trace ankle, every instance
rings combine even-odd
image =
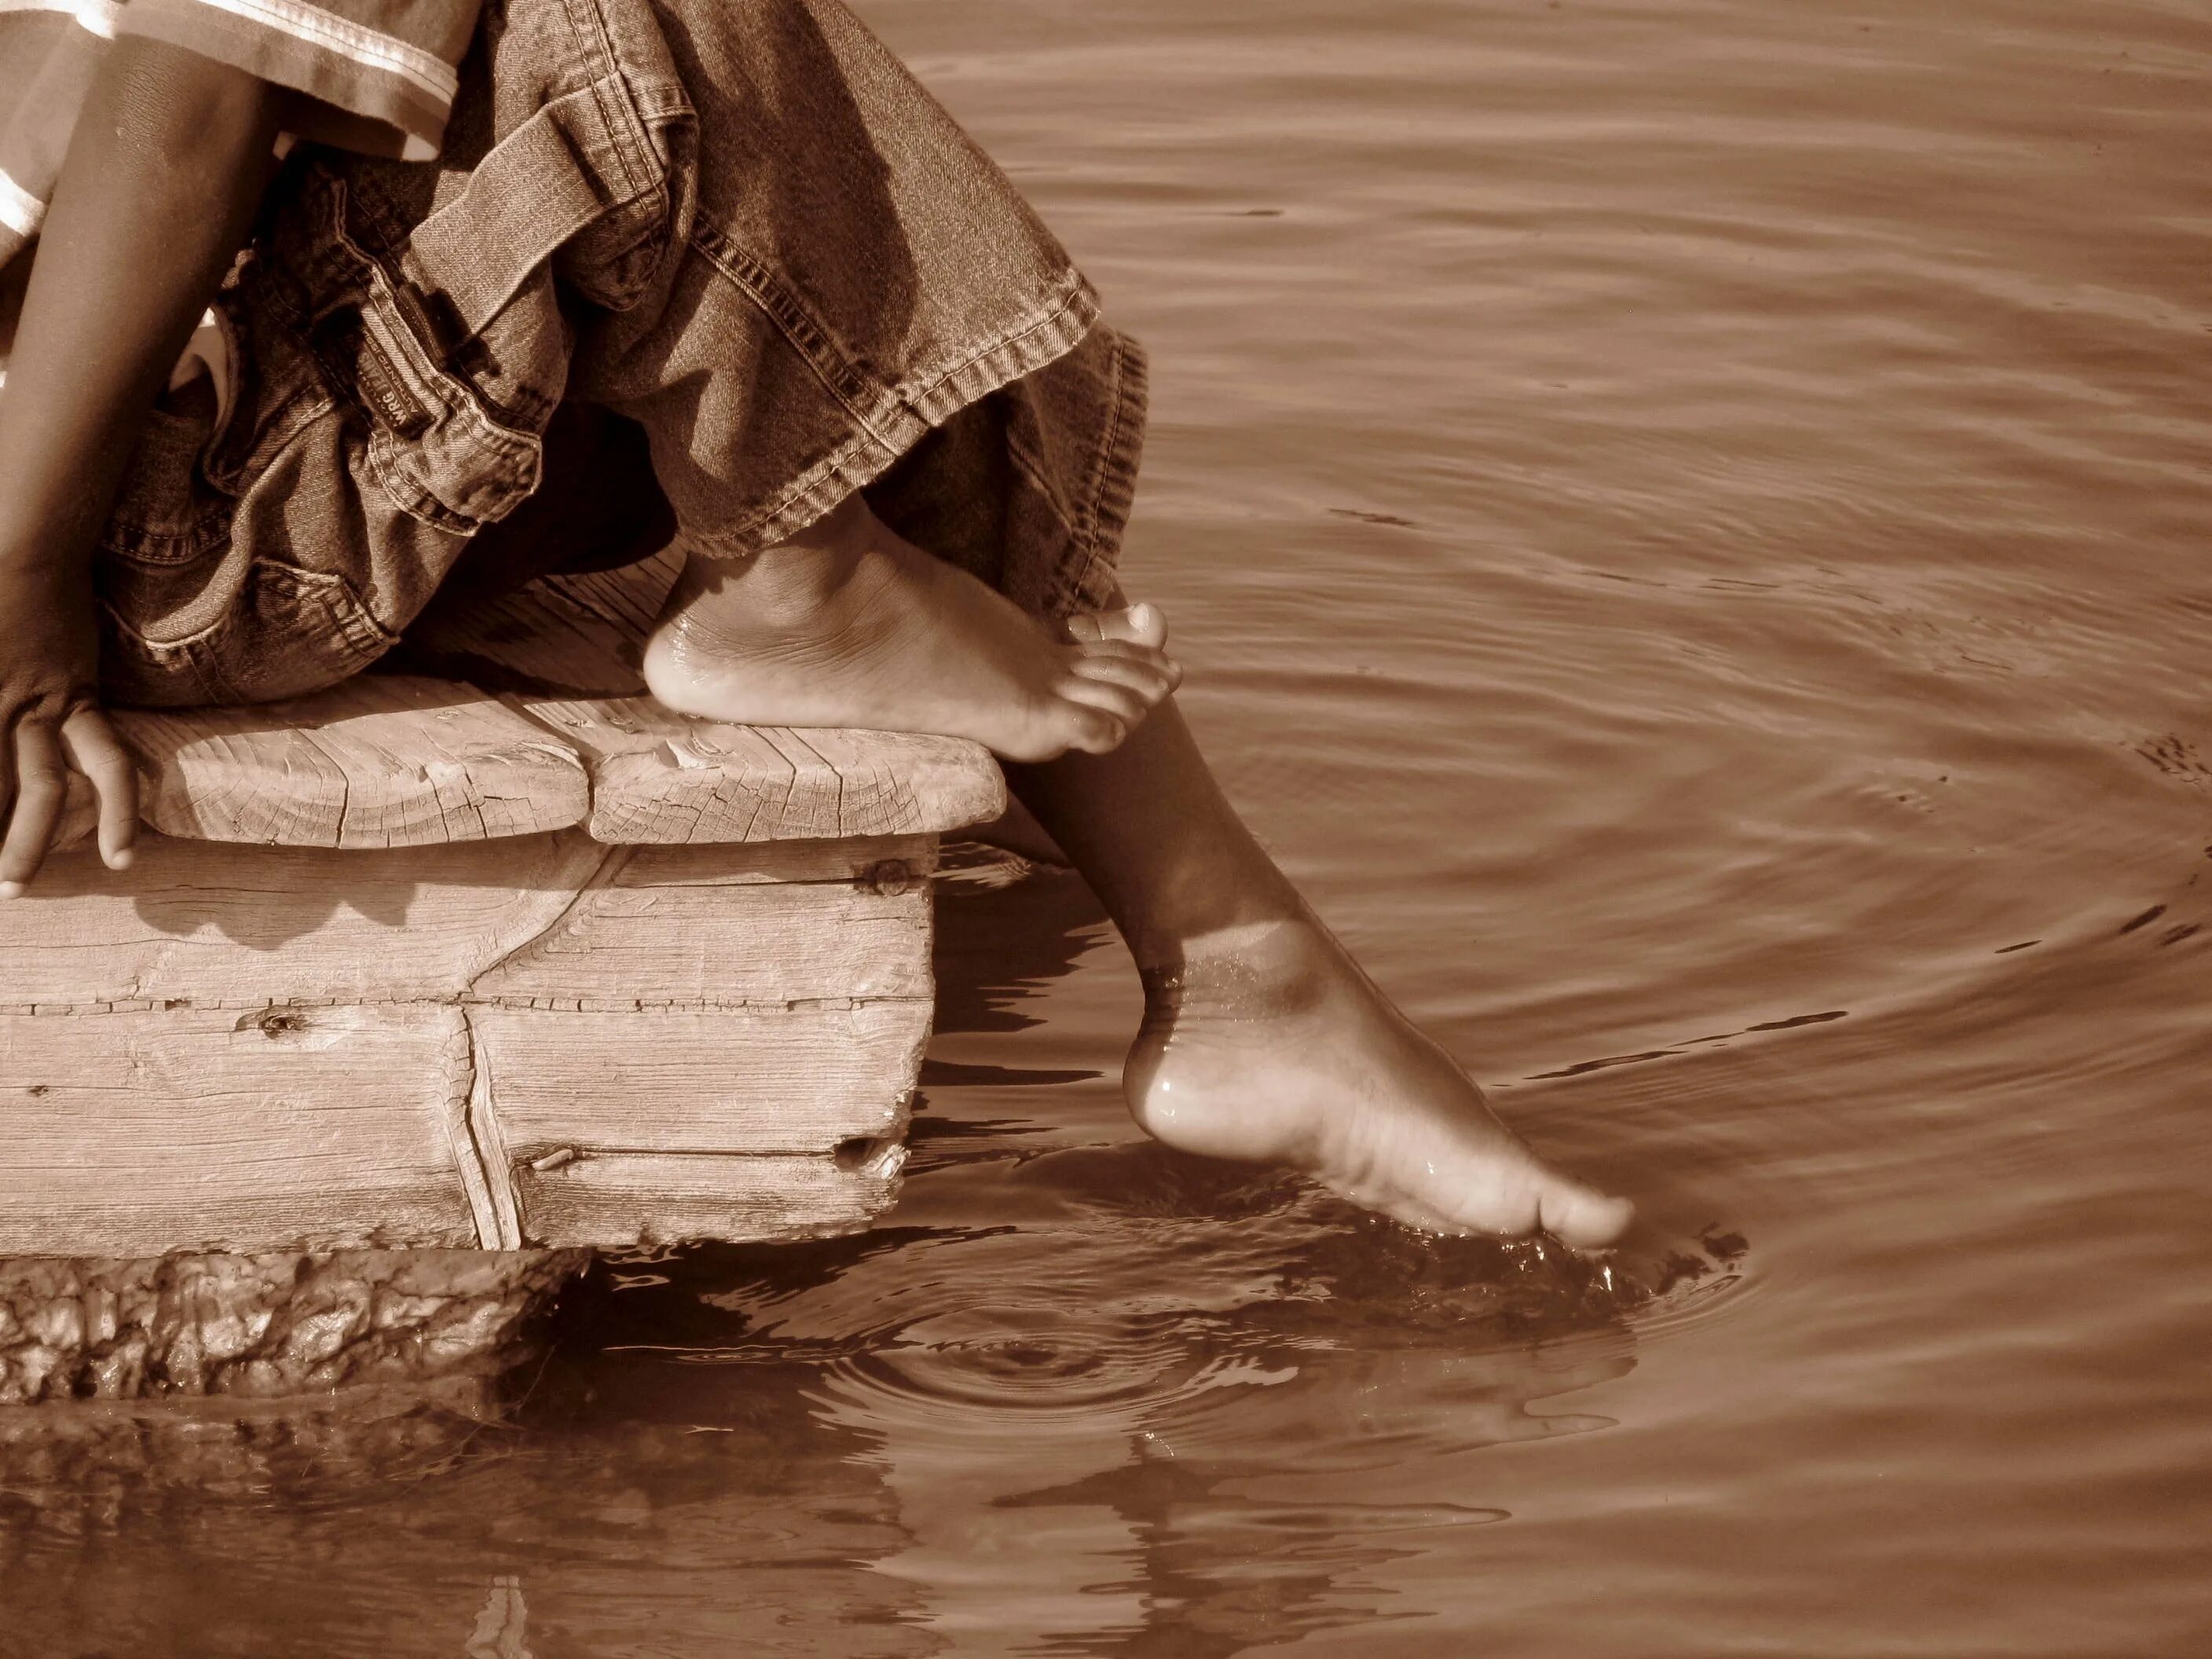
[[[1275,954],[1311,927],[1312,917],[1294,889],[1270,868],[1268,880],[1195,879],[1167,881],[1148,897],[1142,914],[1123,919],[1121,929],[1142,975],[1175,977],[1207,964]]]
[[[793,538],[741,559],[690,556],[671,598],[672,612],[691,612],[703,599],[707,611],[718,613],[740,612],[750,625],[772,631],[803,628],[852,606],[861,586],[872,543],[866,532],[875,523],[856,495]]]

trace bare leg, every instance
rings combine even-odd
[[[1165,622],[1152,605],[1079,615],[1058,636],[982,582],[900,539],[855,495],[797,537],[744,561],[691,556],[646,647],[644,674],[656,698],[682,713],[747,724],[916,731],[970,738],[1009,758],[1041,761],[1075,750],[1100,753],[1117,744],[1175,685],[1181,672],[1165,653]]]
[[[1394,1007],[1311,911],[1233,812],[1171,701],[1113,752],[1008,769],[1016,792],[1091,883],[1133,952],[1146,988],[1147,1014],[1125,1066],[1125,1091],[1139,1124],[1166,1144],[1200,1154],[1296,1165],[1360,1204],[1434,1231],[1521,1235],[1541,1229],[1571,1244],[1592,1249],[1613,1242],[1629,1224],[1632,1207],[1547,1167],[1496,1118],[1462,1069]]]

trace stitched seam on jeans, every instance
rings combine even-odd
[[[1119,526],[1125,527],[1133,498],[1137,468],[1131,453],[1142,428],[1132,426],[1132,415],[1140,414],[1147,380],[1139,348],[1116,331],[1115,335],[1109,422],[1098,450],[1098,459],[1083,512],[1088,524],[1083,536],[1085,557],[1060,602],[1064,609],[1073,610],[1090,598],[1103,601],[1104,592],[1090,592],[1095,574],[1111,571],[1112,562],[1107,558],[1103,526],[1110,503]]]
[[[1109,392],[1109,423],[1098,445],[1095,463],[1083,495],[1082,532],[1087,547],[1096,557],[1101,517],[1101,499],[1109,472],[1118,453],[1125,416],[1126,366],[1121,341],[1116,336],[1111,357],[1113,374]]]
[[[894,412],[913,419],[913,412],[854,363],[836,344],[833,334],[797,297],[775,279],[772,270],[711,224],[701,224],[692,232],[691,246],[769,318],[815,375],[851,417],[887,447],[902,447],[879,425],[882,412]],[[880,412],[864,409],[857,399],[862,394],[885,409]]]
[[[572,32],[595,59],[589,84],[595,102],[601,106],[602,123],[610,137],[623,172],[623,191],[625,200],[634,199],[647,187],[637,185],[635,157],[628,152],[627,141],[632,135],[624,130],[630,123],[606,120],[606,82],[611,80],[625,82],[621,104],[625,113],[635,117],[635,106],[628,92],[621,57],[615,50],[604,11],[595,0],[571,0],[563,8]]]
[[[878,478],[903,452],[890,447],[865,430],[857,432],[798,475],[778,496],[732,524],[708,532],[685,526],[682,533],[712,555],[742,556],[771,543],[763,538],[763,532],[786,516],[795,517],[807,509],[808,499],[833,480],[848,485],[843,493],[822,503],[813,518],[819,518],[839,501]],[[857,452],[874,450],[872,465],[856,467],[852,463]],[[794,523],[787,535],[805,526]]]
[[[891,393],[917,413],[946,384],[965,374],[983,360],[1003,352],[1016,352],[1042,331],[1053,328],[1072,310],[1085,310],[1083,331],[1087,331],[1098,313],[1096,297],[1079,272],[1069,272],[1070,289],[1048,310],[1030,322],[998,337],[921,388],[895,387]],[[1042,357],[963,398],[961,408],[1064,356],[1081,341],[1079,331]]]

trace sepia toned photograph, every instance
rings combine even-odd
[[[2212,1659],[2212,7],[2179,0],[0,0],[0,1659]]]

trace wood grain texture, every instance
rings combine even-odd
[[[525,1233],[532,1239],[558,1240],[611,1249],[665,1244],[696,1239],[787,1239],[850,1232],[867,1226],[894,1197],[902,1152],[894,1146],[848,1168],[822,1157],[685,1157],[635,1153],[590,1155],[548,1171],[525,1170],[521,1189]]]
[[[538,1159],[618,1152],[832,1158],[842,1144],[896,1133],[917,1076],[932,1011],[929,836],[837,843],[607,848],[577,830],[386,854],[232,847],[151,836],[131,872],[107,873],[88,848],[57,855],[30,896],[0,908],[0,986],[12,1000],[0,1004],[0,1252],[139,1255],[174,1249],[523,1243],[520,1187]],[[726,1211],[732,1226],[763,1210],[751,1199]],[[597,1244],[602,1237],[547,1233],[546,1243]]]
[[[53,854],[26,895],[0,908],[0,1007],[173,1002],[215,1007],[283,1002],[376,1002],[455,997],[478,975],[556,924],[605,865],[628,858],[574,829],[545,835],[416,848],[402,855],[293,848],[253,848],[146,836],[131,870],[111,873],[86,847]]]
[[[730,726],[672,714],[646,696],[638,669],[642,647],[683,561],[676,548],[610,572],[541,578],[474,614],[446,622],[428,645],[447,666],[465,670],[583,750],[593,774],[592,834],[608,842],[759,842],[941,832],[995,817],[1005,807],[1004,783],[986,750],[962,740],[914,734]]]
[[[827,1153],[851,1138],[886,1134],[902,1124],[930,1025],[927,1003],[888,1002],[775,1010],[653,1010],[623,1012],[484,1006],[471,1010],[479,1074],[486,1079],[508,1157],[518,1168],[562,1152],[623,1150],[696,1153]]]
[[[454,681],[375,676],[287,705],[119,716],[148,777],[144,816],[155,829],[131,872],[104,872],[88,847],[56,855],[27,901],[0,909],[0,1106],[15,1108],[0,1165],[0,1252],[137,1255],[174,1249],[624,1243],[688,1237],[790,1237],[864,1225],[890,1199],[931,1011],[929,883],[939,832],[997,816],[1006,799],[998,768],[977,745],[913,734],[741,728],[674,716],[641,695],[637,653],[678,565],[673,553],[623,570],[546,580],[447,625],[459,632],[428,645],[497,679],[504,702]],[[88,830],[90,802],[76,792],[70,824]]]
[[[847,730],[738,726],[700,720],[672,713],[648,698],[581,700],[522,696],[509,700],[581,752],[592,777],[590,832],[604,842],[656,844],[832,839],[938,833],[995,818],[1006,807],[1004,779],[986,750],[965,740],[919,734]]]
[[[479,998],[781,1002],[828,997],[928,997],[929,880],[937,851],[933,837],[610,849],[573,829],[546,835],[419,848],[400,857],[286,847],[255,850],[148,835],[131,870],[109,872],[88,847],[53,854],[28,894],[0,911],[0,1008],[176,1002],[206,1006]]]
[[[0,1108],[6,1115],[5,1201],[0,1201],[0,1255],[141,1255],[166,1250],[476,1245],[478,1234],[448,1138],[447,1106],[459,1012],[446,1006],[402,1006],[247,1012],[185,1009],[85,1015],[0,1015]]]
[[[246,708],[117,711],[116,724],[143,763],[145,822],[167,834],[205,841],[335,848],[396,848],[498,838],[564,828],[582,822],[589,811],[588,781],[576,756],[543,730],[471,687],[429,679],[362,675],[313,696]]]
[[[895,893],[866,891],[851,884],[605,886],[582,895],[551,927],[471,983],[469,1000],[487,1003],[548,1002],[583,1006],[775,1005],[826,1000],[897,999],[925,1003],[931,998],[931,898],[925,886]]]

